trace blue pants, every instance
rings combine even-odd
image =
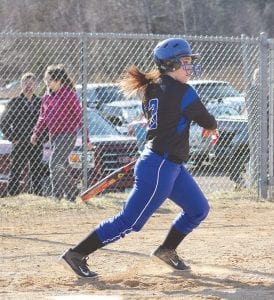
[[[135,183],[123,210],[116,216],[103,222],[96,228],[96,232],[103,244],[107,244],[125,236],[128,233],[132,231],[140,231],[149,218],[162,204],[168,198],[173,201],[182,208],[182,212],[173,220],[173,225],[177,230],[183,234],[188,234],[202,222],[206,217],[209,211],[209,207],[208,202],[199,187],[195,181],[183,165],[176,164],[156,154],[149,149],[145,149],[136,164],[134,172],[135,178]]]

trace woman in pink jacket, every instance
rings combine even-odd
[[[71,176],[67,173],[68,161],[68,157],[74,146],[76,141],[77,131],[81,126],[82,118],[81,107],[76,94],[72,81],[67,74],[63,65],[51,65],[46,69],[44,80],[48,88],[43,100],[39,117],[33,132],[31,139],[31,143],[35,144],[44,131],[48,130],[49,134],[52,151],[49,164],[52,188],[52,195],[57,201],[64,197],[71,202],[75,201],[77,190],[75,182],[72,182]]]

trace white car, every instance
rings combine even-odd
[[[102,115],[107,119],[112,122],[121,133],[126,134],[128,133],[128,125],[132,122],[140,120],[140,119],[143,114],[142,107],[142,103],[140,99],[129,99],[131,100],[115,101],[105,104],[102,108]]]
[[[3,113],[6,108],[6,106],[10,100],[11,99],[1,99],[0,97],[0,117],[1,117]]]
[[[210,102],[205,105],[210,113],[213,114],[217,121],[219,131],[222,139],[224,135],[223,132],[226,131],[233,132],[233,137],[235,133],[241,137],[241,141],[246,139],[246,129],[245,131],[247,121],[246,116],[238,112],[238,110],[233,106],[229,106],[228,104],[220,102],[214,103]],[[192,123],[190,127],[190,135],[189,139],[190,143],[190,158],[188,162],[189,168],[199,168],[202,166],[211,165],[212,161],[211,154],[213,150],[216,146],[212,139],[203,137],[203,129],[195,123]],[[227,136],[226,137],[225,147],[228,147],[231,141],[228,141]],[[244,130],[242,135],[241,130]],[[235,139],[234,139],[236,144],[236,137]],[[235,149],[237,147],[234,145]],[[220,141],[217,143],[220,144]],[[246,144],[246,141],[243,142]]]
[[[227,81],[209,80],[189,80],[188,84],[192,85],[197,92],[201,99],[204,104],[211,103],[220,103],[226,105],[230,107],[234,107],[241,114],[245,112],[245,99],[241,93],[233,86]]]

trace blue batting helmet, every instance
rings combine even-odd
[[[181,57],[189,56],[193,58],[193,59],[197,58],[200,54],[193,54],[191,48],[189,44],[185,39],[179,38],[169,38],[158,43],[154,49],[153,53],[154,57],[154,61],[160,70],[165,72],[174,71],[180,68],[182,64],[180,60]]]

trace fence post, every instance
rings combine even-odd
[[[260,146],[261,158],[259,164],[259,170],[260,178],[259,187],[260,197],[266,199],[268,190],[268,120],[267,122],[268,116],[268,83],[267,85],[268,79],[268,53],[267,38],[264,32],[260,34],[259,60],[259,87],[260,85],[259,94],[260,116]]]
[[[81,94],[82,104],[82,145],[83,149],[82,164],[82,190],[86,190],[88,186],[88,175],[87,152],[87,138],[88,133],[87,116],[87,80],[88,82],[87,75],[88,58],[87,51],[87,34],[83,32],[80,36],[81,53],[80,64],[81,84],[82,88],[81,90],[82,96]]]
[[[246,35],[242,34],[241,37],[241,50],[243,65],[243,70],[245,93],[245,104],[247,113],[248,123],[248,131],[249,153],[248,173],[249,179],[248,183],[250,187],[254,187],[259,188],[259,176],[258,172],[259,168],[258,166],[259,162],[259,143],[258,124],[259,108],[258,91],[259,87],[258,82],[253,80],[254,72],[256,70],[257,66],[254,61],[254,54],[251,47],[250,40]],[[259,192],[257,191],[257,192],[259,196]]]
[[[270,51],[269,60],[269,199],[272,200],[274,199],[274,39],[270,39],[272,40],[269,40]]]

